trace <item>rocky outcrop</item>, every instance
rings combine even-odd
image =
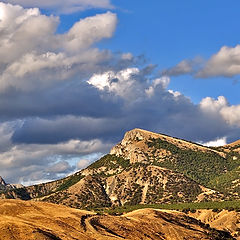
[[[171,155],[171,152],[164,149],[157,149],[153,154],[147,143],[152,139],[160,139],[176,146],[182,149],[190,149],[194,151],[209,152],[217,153],[221,156],[225,156],[225,153],[212,149],[193,143],[184,140],[171,137],[166,135],[154,133],[152,132],[140,129],[133,129],[125,134],[123,140],[118,144],[111,149],[110,154],[112,154],[120,157],[124,157],[125,159],[129,159],[131,163],[142,162],[148,162],[149,160],[153,160],[157,157],[164,160],[165,157]]]
[[[124,136],[123,140],[118,144],[111,149],[110,154],[115,155],[119,157],[124,157],[125,159],[129,159],[131,163],[141,162],[145,162],[147,161],[146,156],[146,152],[148,151],[148,147],[145,142],[151,138],[157,138],[160,136],[157,134],[153,133],[139,129],[134,129],[134,130],[127,132]]]

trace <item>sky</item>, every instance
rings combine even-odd
[[[156,1],[98,0],[41,0],[6,0],[0,3],[0,174],[8,183],[21,183],[27,185],[57,179],[82,169],[108,152],[118,142],[123,138],[125,132],[134,128],[141,128],[212,146],[225,144],[240,139],[240,31],[239,2],[235,0],[231,1],[183,0]]]

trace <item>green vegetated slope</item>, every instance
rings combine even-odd
[[[200,185],[192,179],[178,172],[163,168],[153,164],[144,162],[129,163],[131,162],[115,155],[108,154],[88,167],[87,170],[92,170],[93,176],[101,176],[103,180],[107,193],[111,199],[116,199],[112,201],[113,205],[130,205],[156,203],[163,203],[186,202],[197,201],[199,196],[203,191]],[[204,196],[204,200],[209,200],[216,198],[222,201],[222,196],[218,195],[218,193],[211,193],[211,194]]]
[[[89,166],[88,169],[94,169],[98,170],[103,167],[105,168],[101,171],[100,171],[102,175],[109,175],[109,170],[117,170],[129,168],[131,165],[129,159],[125,159],[121,157],[114,155],[107,154]],[[96,174],[100,174],[99,172]]]
[[[240,195],[240,168],[239,166],[234,169],[214,178],[209,182],[209,186],[211,186],[226,194],[230,193],[234,195],[235,194],[236,196],[236,194]]]
[[[173,144],[159,138],[157,139],[150,139],[147,143],[149,147],[155,151],[155,149],[165,149],[171,152],[172,154],[164,159],[164,161],[154,161],[154,164],[163,167],[177,171],[182,173],[203,185],[226,193],[231,192],[237,192],[240,194],[240,185],[233,187],[234,181],[240,179],[240,153],[232,151],[225,153],[225,157],[220,156],[218,153],[209,151],[204,152],[202,151],[196,151],[189,149],[183,149]],[[224,151],[223,147],[221,150]]]
[[[211,202],[212,201],[208,202],[195,202],[183,203],[163,204],[145,204],[129,205],[116,207],[106,208],[95,208],[95,211],[101,213],[106,213],[114,215],[117,214],[121,214],[134,211],[135,210],[149,208],[155,209],[176,210],[187,212],[188,211],[193,211],[199,209],[213,209],[213,211],[218,211],[222,210],[235,211],[240,212],[240,201],[229,201],[215,202],[217,201]]]

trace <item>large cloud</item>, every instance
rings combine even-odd
[[[13,6],[9,4],[0,3],[1,14],[0,31],[0,74],[0,92],[5,92],[12,88],[23,90],[30,90],[48,87],[57,82],[67,80],[81,72],[81,77],[85,74],[89,74],[99,69],[98,65],[103,63],[103,61],[110,58],[109,52],[101,51],[95,48],[88,48],[93,44],[101,39],[111,37],[115,29],[117,20],[116,15],[109,12],[84,19],[75,24],[66,34],[60,35],[54,33],[58,23],[58,18],[41,15],[38,9],[30,9],[26,10],[19,6]]]
[[[104,104],[108,101],[108,107],[117,108],[119,102],[105,100],[97,91],[83,80],[95,72],[108,68],[113,57],[109,51],[97,49],[91,46],[104,38],[108,38],[113,35],[117,22],[117,18],[115,14],[109,12],[79,20],[69,31],[61,35],[55,33],[60,20],[56,17],[42,15],[38,8],[25,9],[20,6],[0,3],[0,96],[1,100],[0,107],[1,119],[6,121],[1,123],[0,175],[4,175],[8,180],[17,181],[21,180],[26,182],[39,179],[54,179],[65,169],[65,173],[74,170],[69,163],[60,161],[59,159],[69,159],[73,156],[80,156],[100,151],[105,152],[110,148],[108,144],[104,144],[96,138],[85,141],[71,135],[66,142],[56,140],[51,143],[47,134],[40,144],[26,144],[22,142],[16,145],[12,141],[18,130],[25,126],[26,119],[37,117],[55,117],[61,115],[75,115],[96,117],[109,116]],[[122,64],[125,61],[129,63],[129,59],[123,60],[120,55],[119,60]]]
[[[240,74],[240,45],[235,46],[237,47],[229,47],[225,46],[221,48],[219,52],[212,56],[210,59],[206,64],[203,69],[200,70],[196,75],[197,77],[204,78],[216,76],[220,76],[231,77]]]
[[[92,8],[106,8],[110,9],[114,7],[113,6],[110,1],[111,0],[67,0],[69,1],[61,0],[43,0],[39,1],[33,0],[4,0],[3,2],[14,4],[20,4],[21,6],[28,7],[40,7],[40,8],[52,10],[56,12],[63,13],[70,13],[74,12],[81,11]]]
[[[223,46],[217,53],[213,55],[206,61],[198,57],[192,60],[184,60],[177,64],[177,65],[163,71],[161,72],[165,75],[172,76],[176,76],[188,74],[192,74],[197,78],[208,78],[220,76],[230,78],[240,74],[240,45],[233,47]]]
[[[0,128],[1,139],[0,164],[1,174],[7,177],[7,180],[11,182],[20,182],[26,183],[36,181],[40,179],[47,179],[49,180],[59,178],[60,174],[64,174],[63,176],[76,170],[76,165],[70,163],[72,159],[76,159],[77,162],[80,161],[81,157],[92,153],[105,152],[112,146],[97,139],[93,139],[86,141],[76,140],[72,139],[68,141],[56,144],[15,144],[11,142],[11,137],[15,129],[22,124],[20,120],[18,123],[11,122],[2,124]]]
[[[230,124],[222,114],[222,106],[227,106],[226,99],[219,98],[219,102],[212,99],[204,99],[200,105],[195,105],[187,98],[180,93],[177,93],[167,89],[169,78],[159,78],[149,81],[140,69],[132,68],[128,68],[117,72],[109,71],[102,74],[95,74],[89,79],[88,83],[98,90],[100,95],[112,101],[105,102],[106,111],[102,116],[98,115],[85,117],[79,116],[62,116],[51,119],[37,118],[25,120],[24,124],[15,131],[12,137],[12,141],[16,143],[58,143],[64,141],[68,141],[73,138],[78,138],[84,140],[99,138],[104,141],[110,141],[114,143],[120,139],[124,132],[136,127],[143,128],[176,136],[185,138],[196,141],[207,141],[224,136],[232,132],[235,125]],[[117,101],[118,105],[111,105],[113,100]],[[103,109],[98,109],[100,113]],[[71,126],[71,128],[66,128],[66,126]]]
[[[201,109],[209,114],[220,114],[221,116],[226,122],[227,123],[232,126],[240,127],[240,105],[234,105],[230,106],[227,101],[227,99],[223,96],[219,96],[217,100],[214,99],[210,97],[205,98],[201,101],[200,105]]]
[[[0,60],[2,73],[1,80],[1,86],[15,78],[21,78],[25,79],[30,77],[37,72],[41,72],[49,74],[49,69],[55,69],[55,72],[61,71],[54,78],[66,79],[75,72],[77,68],[84,66],[86,68],[86,72],[90,70],[93,65],[107,57],[109,57],[107,53],[93,48],[89,49],[90,46],[100,40],[111,37],[114,32],[117,22],[117,18],[115,14],[109,12],[80,20],[65,34],[59,35],[54,33],[59,21],[57,17],[41,15],[38,9],[30,9],[26,10],[19,6],[15,6],[8,4],[0,3],[1,18],[0,29]],[[88,63],[90,66],[86,67]]]
[[[122,53],[114,54],[107,50],[99,50],[96,43],[102,39],[110,38],[114,33],[117,23],[117,16],[110,12],[82,19],[76,23],[64,34],[57,34],[56,29],[60,20],[56,17],[42,15],[38,9],[26,9],[8,4],[0,3],[0,45],[0,81],[0,174],[11,182],[29,182],[54,179],[84,166],[98,156],[109,151],[112,145],[121,139],[125,131],[137,127],[146,129],[192,140],[206,142],[226,137],[227,140],[236,138],[239,133],[239,105],[230,106],[225,98],[221,97],[217,100],[209,98],[204,100],[198,105],[193,104],[189,98],[168,88],[170,77],[154,75],[156,66],[139,64],[138,60],[129,53]],[[182,63],[174,70],[176,74],[190,71],[191,67],[186,63]]]

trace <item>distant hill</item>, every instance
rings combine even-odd
[[[62,204],[77,208],[97,208],[124,205],[191,202],[231,200],[240,198],[240,179],[239,175],[240,163],[240,146],[238,142],[221,147],[215,148],[210,148],[191,142],[161,134],[151,132],[140,129],[133,129],[125,134],[124,138],[120,143],[113,147],[109,154],[95,162],[85,169],[75,174],[60,180],[18,189],[3,191],[0,195],[3,198],[17,198],[27,200],[33,199],[36,200]]]
[[[0,177],[0,191],[12,190],[13,189],[22,188],[23,186],[24,185],[18,184],[7,184],[1,176]]]

